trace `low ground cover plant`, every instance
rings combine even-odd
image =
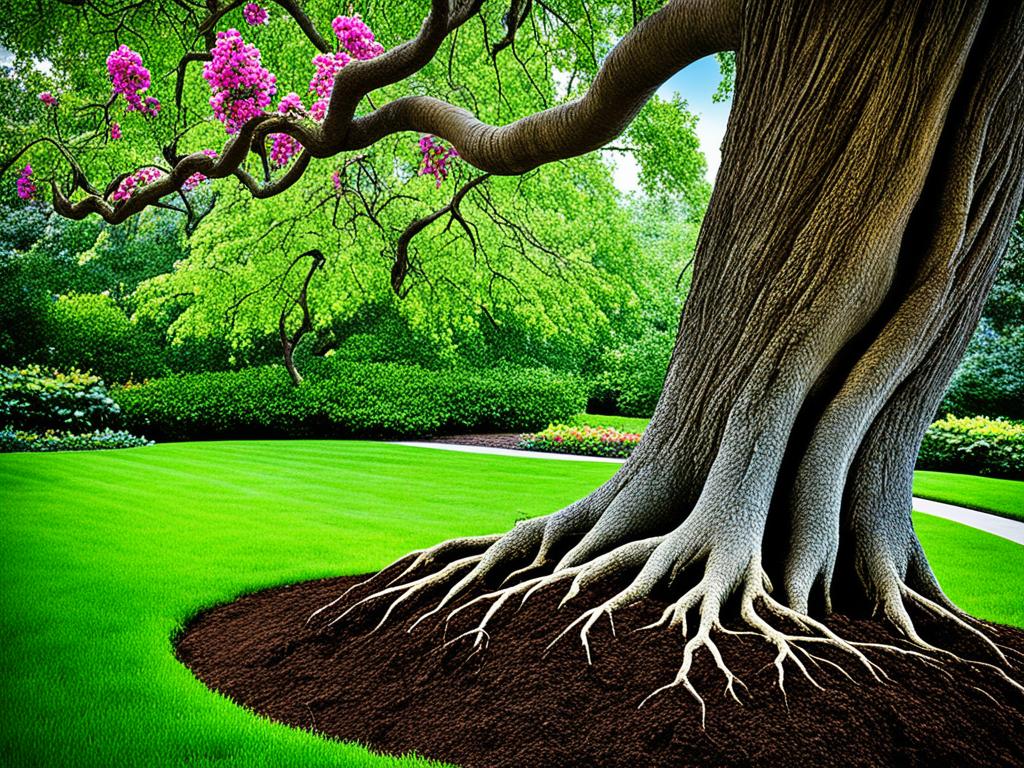
[[[537,433],[524,435],[520,438],[519,447],[526,450],[532,450],[604,457],[626,458],[641,439],[641,434],[630,432],[623,432],[611,427],[573,426],[562,424],[552,424],[542,431]]]
[[[20,368],[0,368],[0,426],[32,431],[59,430],[84,431],[115,425],[120,417],[120,408],[109,394],[101,378],[74,370],[64,373],[44,369],[36,365]]]
[[[44,369],[37,365],[21,368],[0,368],[0,452],[55,451],[135,447],[151,444],[148,440],[125,431],[117,431],[112,428],[120,424],[121,410],[109,393],[102,380],[95,376],[74,370],[66,373]]]
[[[42,434],[10,429],[0,430],[0,452],[28,452],[71,451],[139,447],[153,444],[151,441],[122,430],[116,431],[109,428],[88,433],[66,433],[47,431]]]
[[[123,408],[126,427],[163,441],[233,437],[321,437],[426,435],[439,432],[514,431],[535,428],[553,419],[566,419],[583,409],[587,394],[582,379],[541,369],[507,366],[486,370],[430,370],[414,365],[366,363],[320,358],[306,363],[302,386],[294,387],[282,366],[264,366],[235,371],[177,375],[117,388],[114,395]]]

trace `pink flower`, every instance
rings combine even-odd
[[[269,14],[265,9],[256,3],[250,2],[243,8],[242,15],[246,22],[251,26],[257,26],[269,23]]]
[[[112,122],[110,126],[110,140],[120,140],[122,137],[122,131],[120,126],[118,122]]]
[[[202,149],[202,153],[208,157],[215,159],[218,157],[218,153],[212,149]]]
[[[383,46],[375,40],[374,34],[357,13],[353,16],[338,16],[332,22],[332,28],[341,45],[354,58],[362,60],[372,59],[384,52]]]
[[[450,159],[459,157],[457,150],[453,147],[448,147],[435,137],[430,135],[424,135],[419,142],[419,148],[422,154],[422,165],[418,175],[425,175],[429,174],[435,176],[435,187],[439,187],[447,177],[449,169],[448,164]]]
[[[32,178],[33,171],[29,163],[24,168],[16,183],[18,198],[25,200],[31,200],[35,198],[37,189]]]
[[[340,192],[342,188],[342,178],[341,174],[339,170],[335,170],[331,175],[331,180],[335,191]]]
[[[322,99],[328,99],[333,89],[335,74],[351,61],[351,57],[345,53],[340,51],[333,54],[319,54],[313,57],[312,62],[315,69],[315,74],[309,85],[309,90],[316,93]]]
[[[300,96],[294,92],[290,92],[279,101],[277,112],[282,115],[287,115],[295,113],[301,114],[304,108]]]
[[[163,174],[159,169],[152,167],[145,167],[140,169],[135,173],[124,178],[110,198],[116,202],[127,200],[140,188],[160,178]]]
[[[182,185],[182,189],[185,191],[191,191],[204,181],[207,181],[207,176],[199,171],[189,176]]]
[[[279,133],[271,135],[272,143],[270,154],[270,159],[273,164],[278,167],[282,167],[288,163],[293,157],[301,151],[302,147],[298,140],[287,134]]]
[[[57,107],[58,102],[57,98],[49,91],[45,91],[38,94],[38,98],[46,105],[50,107]]]
[[[107,59],[107,69],[112,82],[114,92],[124,96],[128,104],[127,111],[137,111],[147,115],[155,115],[159,110],[159,103],[154,97],[149,97],[144,104],[140,93],[148,89],[151,81],[149,70],[143,66],[141,55],[122,44],[114,51],[110,53]]]
[[[210,86],[213,94],[210,104],[216,118],[224,124],[228,134],[236,133],[250,119],[263,113],[276,91],[276,77],[261,65],[261,52],[254,46],[246,44],[236,29],[218,32],[216,44],[211,52],[212,60],[203,67],[203,76]]]

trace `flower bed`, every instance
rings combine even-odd
[[[541,432],[522,435],[518,445],[519,449],[614,458],[625,458],[630,454],[641,438],[640,434],[619,431],[612,428],[602,428],[559,424],[549,426]]]

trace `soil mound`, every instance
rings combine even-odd
[[[827,664],[807,666],[823,689],[816,688],[787,662],[784,694],[778,688],[773,649],[763,640],[747,636],[721,637],[718,642],[727,663],[749,688],[738,690],[743,706],[724,695],[724,680],[705,650],[699,653],[690,678],[707,703],[706,728],[701,727],[701,706],[681,687],[663,692],[638,709],[639,701],[674,678],[682,657],[682,637],[669,630],[632,631],[658,617],[663,606],[652,601],[616,615],[616,638],[605,621],[592,630],[593,665],[589,666],[575,631],[545,653],[545,648],[581,611],[620,585],[610,584],[557,609],[563,591],[556,586],[535,595],[518,613],[511,601],[490,625],[490,645],[475,654],[471,638],[445,646],[442,625],[429,620],[407,634],[410,619],[436,604],[438,592],[408,600],[382,629],[370,634],[385,606],[355,611],[333,627],[308,615],[366,577],[346,577],[302,583],[259,592],[199,614],[176,641],[179,658],[208,686],[270,718],[393,754],[410,752],[462,766],[622,766],[745,765],[754,766],[892,765],[1024,766],[1024,695],[986,669],[948,661],[934,662],[869,650],[891,680],[878,683],[854,658],[841,652],[814,651],[847,669],[853,681]],[[835,616],[828,625],[842,637],[867,642],[900,642],[878,621]],[[973,658],[990,659],[978,642],[915,615],[926,639]],[[1013,678],[1024,681],[1024,631],[990,624],[989,630],[1014,662]],[[486,607],[476,606],[460,613],[447,629],[449,639],[474,625]],[[343,601],[347,605],[366,592],[362,587]]]

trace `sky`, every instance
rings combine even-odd
[[[725,131],[731,102],[716,103],[710,98],[716,91],[721,78],[717,61],[714,56],[708,56],[697,61],[675,74],[657,92],[662,99],[671,99],[676,93],[688,103],[689,109],[699,118],[696,132],[707,163],[707,176],[709,181],[714,181],[720,162],[720,147]],[[620,191],[629,192],[637,188],[637,165],[631,156],[618,153],[607,153],[615,166],[615,182]]]

